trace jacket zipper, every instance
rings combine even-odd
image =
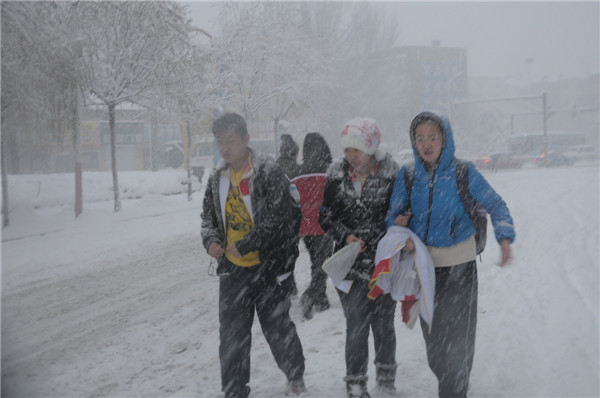
[[[426,227],[424,243],[427,244],[429,227],[432,213],[433,195],[433,181],[435,174],[435,172],[430,179],[429,182],[429,200],[428,213]]]

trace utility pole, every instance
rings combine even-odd
[[[468,100],[460,101],[453,102],[452,105],[465,104],[485,103],[492,102],[500,102],[522,100],[526,100],[541,99],[542,105],[542,109],[541,111],[543,122],[544,157],[544,162],[547,162],[548,146],[547,123],[548,115],[547,99],[547,95],[545,92],[540,95],[522,96],[510,97],[506,97],[487,99]],[[513,133],[514,126],[513,117],[515,115],[511,115],[511,136]],[[528,112],[530,113],[522,113],[525,114],[537,114],[541,112]]]
[[[0,140],[0,164],[2,179],[2,230],[9,225],[8,187],[7,172],[5,162],[5,150],[5,139]]]
[[[544,161],[544,165],[546,165],[548,160],[548,143],[549,141],[547,133],[547,121],[548,117],[547,110],[547,94],[544,92],[542,95],[543,118],[543,121],[544,151],[543,157]]]

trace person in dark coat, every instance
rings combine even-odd
[[[279,150],[280,155],[277,159],[276,163],[284,172],[287,177],[290,181],[298,175],[300,171],[300,167],[297,162],[297,159],[299,151],[299,147],[290,134],[282,134],[280,138],[281,142]],[[291,274],[290,280],[291,288],[290,293],[292,296],[296,296],[298,292],[294,273]],[[290,260],[294,265],[300,252],[297,252]],[[299,237],[297,237],[297,244],[299,241]]]
[[[289,293],[293,264],[289,261],[298,250],[296,233],[287,221],[292,205],[288,179],[270,156],[258,154],[248,147],[249,137],[245,121],[239,114],[227,113],[214,121],[213,129],[218,149],[222,159],[209,177],[203,203],[201,235],[204,246],[210,256],[217,260],[217,273],[219,277],[219,332],[220,340],[219,353],[221,368],[222,390],[227,398],[247,398],[250,392],[250,357],[253,319],[256,312],[264,335],[278,366],[286,375],[288,382],[288,393],[295,395],[305,391],[303,375],[305,367],[303,349],[294,324],[289,315],[291,301]]]
[[[404,179],[405,165],[400,171],[395,182],[386,223],[388,227],[395,225],[409,226],[427,247],[435,265],[435,283],[434,313],[431,331],[421,318],[422,333],[425,341],[429,366],[438,379],[438,392],[440,397],[466,397],[474,357],[477,315],[478,281],[477,277],[475,228],[460,198],[457,182],[457,160],[455,156],[455,146],[451,127],[447,118],[428,112],[422,112],[415,117],[410,126],[410,137],[414,154],[414,181],[409,198]],[[468,187],[470,196],[484,207],[490,215],[497,241],[501,250],[500,266],[507,264],[511,258],[510,246],[515,237],[513,220],[505,202],[478,171],[472,163],[468,161]],[[415,250],[410,238],[404,250]],[[411,217],[405,215],[410,208]]]
[[[298,176],[292,180],[300,195],[300,203],[302,214],[302,222],[300,228],[300,234],[309,253],[311,264],[311,280],[309,285],[302,295],[300,301],[304,318],[311,319],[315,310],[321,312],[327,310],[330,306],[326,291],[327,274],[321,268],[324,262],[332,253],[332,241],[329,236],[325,234],[319,223],[319,211],[321,207],[326,180],[326,172],[332,161],[332,157],[328,144],[322,135],[317,132],[312,132],[306,135],[303,145],[303,159]]]
[[[282,169],[290,180],[294,178],[298,175],[300,171],[300,167],[297,163],[297,159],[299,152],[299,147],[290,134],[282,134],[280,140],[281,140],[280,149],[280,154],[277,160],[277,163]]]
[[[369,334],[372,329],[375,349],[376,380],[378,388],[393,394],[397,364],[395,360],[396,344],[394,321],[396,302],[388,295],[382,295],[373,300],[368,297],[370,279],[375,267],[375,256],[378,243],[386,231],[385,219],[393,186],[399,167],[389,154],[381,152],[378,148],[381,136],[376,120],[368,118],[357,118],[348,122],[341,133],[340,141],[344,152],[344,157],[333,162],[327,172],[327,178],[319,221],[324,231],[333,237],[336,251],[352,242],[359,242],[362,248],[344,281],[337,286],[346,321],[346,339],[345,348],[346,374],[345,378],[348,397],[357,398],[370,398],[367,387],[367,371],[369,359]]]

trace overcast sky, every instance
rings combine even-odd
[[[600,43],[600,9],[598,1],[576,2],[482,2],[420,2],[391,1],[372,4],[385,8],[387,15],[394,15],[397,21],[400,35],[399,45],[431,45],[432,40],[440,40],[442,46],[467,48],[469,75],[509,77],[513,79],[529,79],[533,82],[544,79],[555,80],[561,77],[579,77],[599,73]],[[193,18],[199,26],[211,31],[215,29],[213,22],[216,12],[209,2],[195,2],[189,3]]]

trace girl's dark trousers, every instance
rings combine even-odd
[[[348,294],[337,289],[341,302],[346,320],[346,340],[345,349],[346,371],[347,376],[366,376],[368,365],[368,340],[370,329],[373,333],[375,352],[375,363],[386,365],[395,365],[396,341],[394,318],[396,303],[389,294],[383,295],[374,300],[367,297],[369,289],[367,280],[355,280]]]
[[[436,287],[433,322],[430,334],[428,325],[421,318],[421,325],[426,347],[429,366],[438,379],[438,389],[439,397],[466,397],[468,389],[474,354],[477,316],[477,303],[478,287],[476,261],[473,261],[449,267],[436,267]]]
[[[277,364],[289,381],[302,379],[304,372],[304,364],[303,349],[294,324],[289,315],[291,305],[290,292],[292,278],[288,278],[280,284],[274,278],[265,278],[261,273],[261,266],[245,267],[232,266],[230,262],[226,268],[231,272],[220,276],[219,304],[220,340],[219,350],[221,367],[222,389],[226,396],[247,396],[251,389],[247,386],[250,379],[250,357],[253,319],[256,312],[264,335]],[[225,258],[221,261],[229,262]]]

